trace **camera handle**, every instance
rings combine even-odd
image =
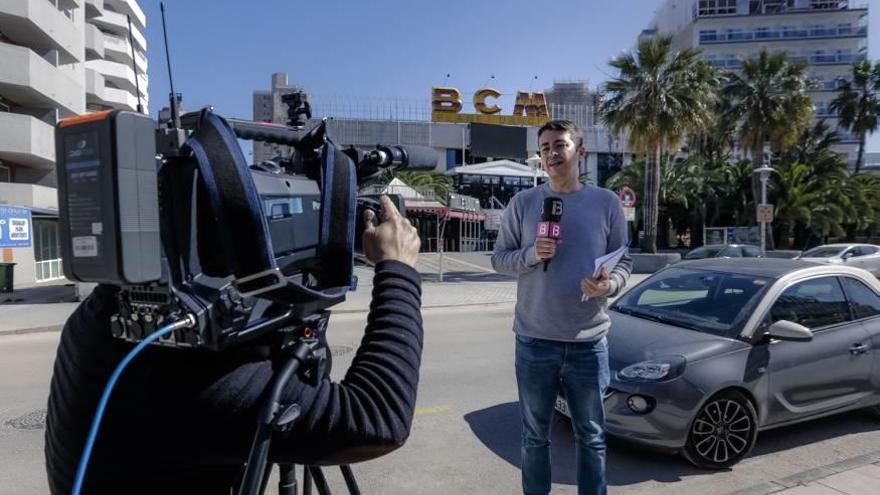
[[[322,369],[321,362],[326,359],[322,354],[314,352],[322,345],[319,338],[296,338],[290,347],[283,350],[284,358],[280,367],[273,374],[270,384],[270,393],[260,413],[257,429],[248,458],[244,475],[239,491],[239,495],[263,495],[271,472],[271,465],[267,462],[273,432],[288,429],[300,417],[301,409],[297,403],[283,405],[280,400],[280,396],[291,378],[298,373],[312,373],[312,378],[320,379],[316,370]],[[311,495],[311,487],[313,479],[319,495],[331,495],[330,489],[319,466],[305,466],[303,495]],[[279,495],[296,495],[297,485],[294,463],[279,463],[280,474],[279,487]],[[351,495],[361,495],[350,465],[340,466],[348,490]]]

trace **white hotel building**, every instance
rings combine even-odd
[[[868,5],[844,0],[667,0],[656,13],[649,27],[641,35],[672,34],[676,48],[701,48],[703,59],[722,69],[739,70],[742,58],[754,58],[763,47],[771,51],[784,51],[793,59],[809,63],[809,73],[819,84],[809,94],[815,103],[814,119],[826,119],[833,129],[837,126],[836,116],[829,109],[830,102],[835,98],[839,78],[851,79],[851,65],[856,61],[867,58],[867,37]],[[837,150],[848,155],[850,162],[854,163],[858,143],[854,136],[841,130],[841,143]]]
[[[135,0],[0,0],[0,203],[26,207],[31,210],[32,248],[0,248],[0,262],[15,262],[15,286],[22,287],[61,277],[57,229],[57,207],[54,126],[59,119],[86,112],[114,108],[136,110],[139,94],[143,108],[147,108],[147,68],[144,12]]]

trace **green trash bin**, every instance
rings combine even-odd
[[[0,292],[13,292],[14,280],[14,269],[15,263],[0,263]]]

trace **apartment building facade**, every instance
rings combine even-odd
[[[0,235],[0,262],[15,262],[15,286],[20,287],[62,278],[58,241],[54,127],[59,119],[91,111],[115,108],[136,110],[139,95],[143,108],[147,108],[147,70],[145,30],[146,18],[136,0],[0,0],[0,145],[0,204],[20,207],[29,212],[30,247],[21,247],[21,242],[9,244]]]
[[[817,84],[809,91],[814,104],[814,120],[824,119],[835,129],[839,118],[829,107],[836,94],[841,81],[850,80],[852,63],[868,58],[868,4],[842,0],[667,0],[657,12],[648,29],[641,36],[650,36],[658,33],[672,35],[676,48],[698,48],[702,50],[702,58],[720,69],[736,71],[741,68],[741,60],[755,58],[761,49],[786,52],[789,58],[809,64],[809,74]],[[847,155],[850,163],[854,163],[858,144],[857,138],[845,130],[839,130],[841,140],[836,151]]]

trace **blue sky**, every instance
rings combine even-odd
[[[586,80],[593,88],[612,75],[606,61],[631,46],[663,0],[626,0],[528,1],[518,0],[429,2],[392,0],[348,1],[255,0],[247,3],[227,0],[168,0],[165,5],[175,90],[183,93],[187,111],[211,104],[223,116],[252,118],[252,91],[269,88],[272,72],[287,72],[291,82],[323,97],[356,101],[370,98],[428,100],[432,86],[447,84],[459,88],[466,97],[482,86],[491,86],[505,94],[500,103],[506,113],[512,110],[512,96],[517,90],[550,88],[554,80]],[[158,0],[138,0],[147,17],[150,111],[153,116],[166,104],[169,89]],[[880,59],[880,4],[870,14],[869,57]],[[868,149],[880,152],[880,135],[871,138]]]

